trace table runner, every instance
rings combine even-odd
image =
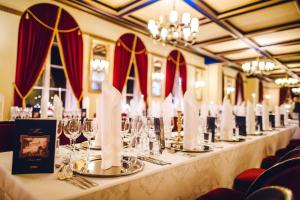
[[[287,145],[295,130],[296,126],[286,128],[271,132],[264,136],[255,136],[247,137],[247,141],[239,143],[233,143],[217,142],[215,150],[212,152],[202,154],[198,153],[195,158],[186,156],[182,153],[171,154],[165,151],[159,158],[173,163],[172,165],[162,166],[146,163],[144,170],[140,173],[126,177],[108,178],[89,178],[99,184],[100,186],[86,190],[82,190],[68,183],[56,180],[55,174],[41,174],[11,175],[11,168],[12,152],[0,153],[0,196],[6,196],[6,198],[19,199],[74,199],[78,200],[99,199],[170,199],[194,199],[198,196],[205,193],[214,188],[221,187],[232,187],[234,177],[246,169],[254,167],[259,167],[262,159],[269,155],[273,155],[277,149],[283,148]],[[6,194],[1,194],[2,189]],[[218,147],[223,146],[223,148]]]

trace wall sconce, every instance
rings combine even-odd
[[[99,72],[102,71],[107,71],[109,66],[109,62],[107,60],[101,59],[96,59],[92,60],[92,69]]]
[[[228,86],[226,89],[226,93],[229,94],[233,93],[235,90],[235,88],[231,86]]]
[[[197,81],[195,81],[194,85],[196,89],[203,88],[205,85],[205,81],[201,80]]]
[[[271,95],[267,94],[265,95],[265,99],[270,100],[271,99]]]
[[[162,72],[153,72],[152,75],[152,80],[155,81],[160,81],[164,80],[165,76],[164,75]]]

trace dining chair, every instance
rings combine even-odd
[[[247,192],[250,186],[256,179],[258,177],[266,171],[266,169],[258,168],[251,168],[246,170],[241,173],[234,179],[234,183],[233,188],[239,191],[243,192]],[[300,157],[300,149],[296,148],[288,152],[277,160],[274,164],[279,163],[292,158]]]
[[[269,187],[264,187],[262,188],[257,190],[247,197],[246,200],[293,200],[293,195],[291,190],[287,188],[276,186],[267,186]]]
[[[291,190],[295,199],[300,199],[300,186],[299,182],[300,178],[300,158],[293,158],[279,163],[267,170],[255,180],[253,184],[250,187],[247,193],[247,197],[248,196],[259,189],[263,187],[275,185],[285,187]]]

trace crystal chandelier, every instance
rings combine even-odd
[[[279,78],[275,80],[275,83],[281,87],[285,87],[297,84],[298,83],[298,79],[292,78]]]
[[[179,15],[175,8],[175,0],[174,0],[173,4],[173,8],[168,17],[168,21],[167,19],[166,21],[164,16],[160,16],[158,21],[151,19],[148,22],[148,28],[150,32],[152,38],[157,41],[161,41],[164,45],[167,41],[168,42],[172,44],[175,44],[180,41],[184,42],[185,45],[191,45],[195,43],[197,34],[199,29],[199,22],[198,18],[195,17],[191,18],[191,14],[189,13],[183,13],[180,21],[179,16]]]
[[[300,88],[292,88],[292,92],[297,95],[300,94]]]
[[[275,67],[275,64],[273,62],[267,61],[260,61],[259,58],[258,59],[253,61],[244,63],[242,66],[242,70],[247,73],[250,74],[260,74],[266,72],[272,71]]]

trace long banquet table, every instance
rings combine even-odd
[[[237,143],[217,142],[214,151],[206,153],[195,153],[195,157],[180,152],[172,154],[166,151],[158,158],[173,163],[170,165],[161,166],[145,162],[145,166],[143,171],[139,173],[125,177],[107,178],[87,178],[98,183],[98,186],[87,190],[83,190],[66,182],[57,180],[55,174],[39,174],[11,175],[12,157],[12,152],[0,153],[0,199],[18,199],[22,200],[39,199],[76,199],[80,200],[95,199],[153,199],[157,200],[162,199],[194,199],[198,196],[205,193],[214,188],[219,187],[231,187],[235,176],[246,169],[254,167],[259,167],[262,159],[269,155],[273,155],[277,149],[285,147],[296,130],[296,126],[291,126],[270,132],[262,136],[247,136],[246,141]]]

